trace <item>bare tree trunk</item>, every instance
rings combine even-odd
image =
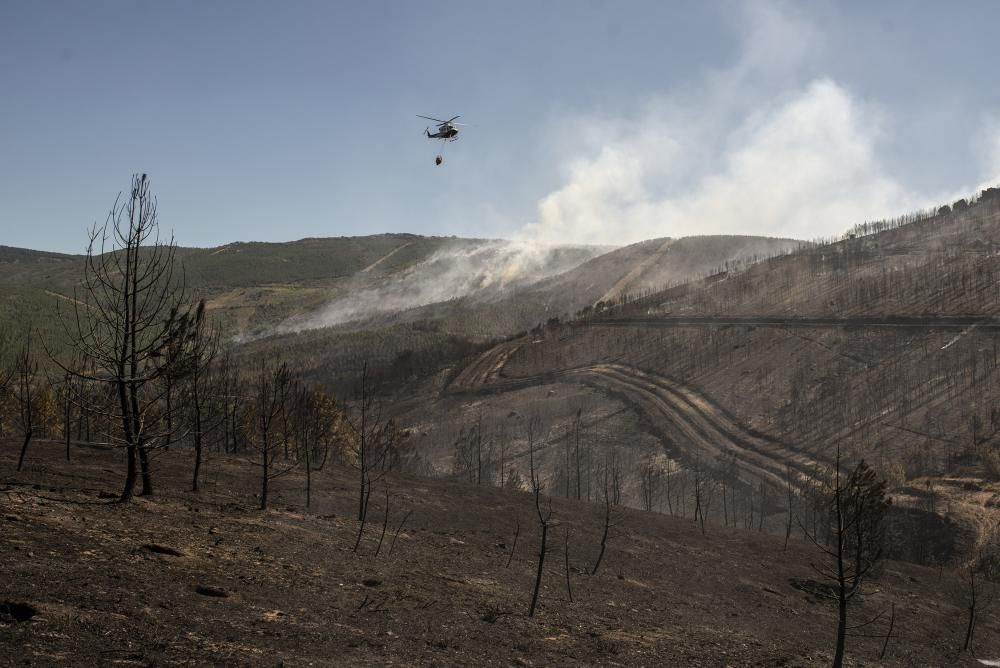
[[[118,500],[121,503],[126,503],[133,497],[135,483],[137,478],[137,466],[136,447],[134,443],[130,443],[126,445],[126,476],[122,492]]]
[[[309,509],[311,502],[311,456],[309,443],[307,443],[304,448],[306,479],[306,508]]]
[[[575,454],[576,476],[576,499],[580,501],[582,492],[581,475],[580,431],[580,422],[582,409],[578,409],[575,422]]]
[[[195,377],[192,390],[194,394],[193,402],[194,418],[194,430],[193,437],[195,449],[195,459],[193,471],[192,492],[199,492],[199,482],[200,470],[202,462],[202,426],[200,398],[198,395],[198,385],[199,379]]]
[[[388,486],[387,485],[385,492],[385,509],[383,526],[376,550],[374,556],[377,560],[386,533],[388,522],[390,506],[390,498]]]
[[[600,551],[594,566],[591,571],[591,575],[596,575],[603,558],[605,551],[609,532],[611,513],[611,507],[610,500],[606,494],[605,503],[605,519],[602,537],[600,544]]]
[[[363,508],[362,516],[355,544],[352,551],[357,552],[363,535],[366,524],[369,499],[370,498],[371,482],[370,480],[366,482],[366,491],[362,500]]]
[[[173,417],[172,394],[174,381],[168,372],[166,376],[165,400],[166,414],[165,412],[166,426],[166,430],[164,446],[168,450],[173,440]]]
[[[70,446],[71,438],[71,413],[70,390],[70,378],[67,374],[65,382],[64,413],[64,428],[65,450],[66,461],[69,462],[71,458]]]
[[[529,611],[529,617],[533,616],[535,611],[543,573],[543,567],[546,550],[548,522],[542,522],[542,531],[537,570],[535,583]]]
[[[565,534],[564,548],[565,562],[565,571],[566,585],[569,601],[571,604],[573,601],[570,577],[569,556],[568,540],[569,538],[569,529],[567,526]]]
[[[17,356],[16,369],[17,380],[16,387],[16,393],[20,422],[24,435],[23,443],[21,447],[16,470],[21,472],[25,456],[33,435],[36,418],[38,396],[38,389],[36,385],[38,366],[31,351],[31,330],[25,332],[23,345]]]
[[[969,591],[968,616],[967,627],[963,647],[963,651],[968,651],[973,639],[975,627],[977,619],[977,589],[975,577],[975,566],[969,567]]]
[[[482,485],[482,414],[480,411],[478,419],[476,434],[476,456],[477,460],[476,483],[478,485]]]
[[[270,477],[269,464],[270,466],[269,455],[269,450],[268,435],[265,431],[263,435],[262,462],[262,485],[260,509],[264,511],[267,507],[268,493],[268,482]]]
[[[412,509],[407,511],[397,528],[395,532],[388,551],[387,557],[391,557],[395,544],[401,530],[412,512]]]
[[[847,618],[847,598],[845,589],[845,585],[840,585],[838,605],[838,625],[836,651],[833,663],[833,668],[842,668],[843,664],[845,649]]]
[[[695,468],[695,510],[694,517],[696,522],[699,522],[702,534],[705,535],[705,519],[702,504],[702,483],[700,469],[698,464],[696,461]]]
[[[152,496],[153,490],[151,479],[151,472],[148,451],[148,449],[144,443],[140,443],[138,450],[140,468],[142,483],[141,496]]]
[[[24,439],[20,451],[20,453],[16,470],[19,472],[22,470],[23,462],[30,442],[32,437],[33,430],[30,426],[25,431]]]
[[[787,550],[788,541],[792,532],[793,518],[794,492],[792,485],[792,477],[790,465],[786,465],[787,497],[788,514],[787,519],[784,543],[783,550]]]
[[[838,611],[838,625],[835,657],[833,663],[833,668],[842,668],[845,650],[847,623],[848,590],[845,571],[844,538],[844,523],[842,503],[842,495],[840,481],[840,454],[838,449],[837,462],[837,476],[834,501],[836,513],[837,533],[836,557],[837,561]]]
[[[536,430],[540,427],[540,420],[536,415],[528,420],[527,428],[528,432],[529,469],[537,516],[542,530],[536,579],[529,610],[529,617],[533,616],[536,608],[543,572],[543,567],[547,544],[547,535],[552,514],[551,495],[549,499],[549,506],[547,512],[542,511],[540,502],[542,486],[541,478],[535,466],[534,454],[535,440],[537,434]]]
[[[883,660],[888,646],[889,641],[892,636],[894,626],[895,614],[895,604],[893,603],[891,608],[891,612],[889,625],[885,640],[879,655],[879,661]]]
[[[358,464],[360,478],[358,519],[362,524],[362,529],[364,524],[367,508],[367,478],[368,454],[366,449],[367,425],[367,408],[365,404],[365,385],[367,368],[366,366],[362,376],[362,400],[360,422]]]
[[[517,543],[520,529],[519,520],[516,525],[514,538],[510,554],[507,562],[505,567],[509,568],[516,550]]]
[[[237,425],[238,415],[235,406],[231,413],[231,427],[230,431],[232,435],[232,452],[234,453],[238,452],[238,430]]]

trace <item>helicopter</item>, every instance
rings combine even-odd
[[[457,115],[446,121],[421,115],[417,115],[418,117],[434,121],[438,124],[437,132],[433,134],[429,132],[429,128],[425,128],[425,133],[428,138],[445,140],[450,141],[456,141],[459,130],[456,126],[464,125],[459,123],[454,123],[455,119],[461,117]]]
[[[418,117],[433,121],[438,124],[436,133],[430,133],[429,128],[425,128],[425,134],[428,138],[437,139],[448,142],[457,141],[459,130],[457,126],[461,126],[465,124],[453,122],[461,116],[457,115],[447,120],[443,120],[431,117],[421,115],[417,115]],[[441,165],[443,161],[443,156],[439,154],[435,158],[435,165]]]

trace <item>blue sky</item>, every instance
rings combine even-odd
[[[920,208],[1000,180],[1000,86],[996,86],[998,3],[582,2],[62,2],[6,0],[0,9],[0,244],[76,252],[85,248],[85,229],[103,216],[134,170],[150,174],[163,225],[184,246],[211,246],[237,240],[283,240],[392,231],[617,244],[653,236],[737,232],[808,238],[836,233],[861,220]],[[414,115],[461,116],[471,126],[445,150],[443,167],[432,164],[438,147],[421,136],[425,123]]]

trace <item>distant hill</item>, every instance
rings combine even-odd
[[[356,355],[391,359],[404,350],[422,349],[429,330],[437,337],[481,342],[516,333],[553,317],[565,317],[600,300],[701,276],[734,259],[781,254],[799,242],[751,237],[697,237],[677,240],[657,239],[619,249],[579,246],[544,248],[493,240],[429,237],[407,234],[383,234],[361,237],[311,238],[285,243],[237,242],[214,248],[178,248],[176,257],[182,262],[185,282],[193,296],[206,298],[210,311],[229,336],[254,337],[287,330],[324,326],[311,320],[348,299],[360,319],[339,329],[382,333],[368,340],[397,342],[372,351],[358,351],[355,343],[345,347],[339,343],[353,336],[344,332],[306,336],[312,347],[310,358],[328,353],[337,359],[348,348]],[[42,332],[57,347],[63,333],[54,316],[56,305],[69,306],[82,275],[84,257],[0,246],[0,312],[6,329],[16,330],[29,326]],[[419,322],[420,337],[411,333]]]
[[[177,248],[177,257],[183,265],[184,281],[192,296],[206,298],[211,313],[229,334],[264,332],[291,317],[314,311],[340,296],[370,289],[417,265],[426,264],[434,258],[504,243],[493,240],[417,236],[410,234],[383,234],[360,237],[311,238],[285,243],[237,242],[214,248]],[[84,256],[0,246],[0,329],[18,331],[30,326],[54,341],[56,348],[62,333],[55,320],[56,304],[68,305],[82,278]],[[568,247],[556,249],[550,256],[557,269],[576,265],[606,250],[598,247]]]

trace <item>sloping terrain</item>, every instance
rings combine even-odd
[[[215,248],[201,249],[178,247],[176,257],[183,265],[183,280],[192,297],[207,298],[209,310],[228,334],[261,334],[293,316],[316,311],[340,297],[377,288],[396,275],[443,256],[460,255],[501,241],[420,236],[408,234],[384,234],[365,237],[308,239],[285,243],[238,242]],[[52,322],[56,304],[71,300],[83,277],[83,255],[65,255],[0,246],[0,315],[5,326],[15,330],[30,325],[56,341],[62,332]],[[574,266],[604,251],[598,248],[570,247],[554,249],[549,256],[557,271]]]
[[[244,350],[248,355],[280,349],[330,383],[357,372],[359,359],[366,359],[381,370],[386,377],[412,379],[430,374],[482,345],[535,327],[552,319],[565,319],[580,311],[592,309],[609,291],[617,291],[619,295],[647,293],[652,285],[661,286],[706,275],[732,262],[746,262],[756,257],[780,255],[801,244],[797,241],[756,237],[723,236],[686,238],[670,242],[671,254],[661,252],[668,241],[662,239],[638,243],[578,262],[573,269],[535,280],[529,274],[525,279],[469,291],[464,296],[376,314],[333,326],[275,335],[248,343]],[[381,287],[348,293],[331,305],[353,313],[360,309],[359,300],[373,311],[378,303],[406,302],[399,295],[414,291],[413,283],[458,280],[450,271],[442,277],[428,279],[423,272],[408,270],[387,278],[388,290]],[[300,316],[305,322],[323,312],[323,308]],[[576,260],[587,249],[565,249]],[[556,257],[551,261],[563,264],[567,258]]]
[[[309,239],[286,243],[238,242],[211,249],[177,248],[177,258],[183,262],[183,277],[192,297],[205,297],[211,315],[229,337],[254,344],[241,349],[251,356],[261,350],[287,350],[295,363],[311,370],[313,377],[327,376],[333,384],[346,359],[367,358],[391,375],[393,365],[407,367],[407,358],[420,362],[406,376],[420,375],[482,343],[525,330],[554,317],[564,318],[614,293],[617,297],[708,274],[732,261],[781,254],[799,244],[791,240],[744,237],[701,237],[671,241],[654,240],[607,252],[608,248],[569,246],[549,249],[498,241],[384,234],[365,237]],[[0,310],[3,326],[15,335],[29,327],[40,332],[56,351],[65,335],[54,315],[57,306],[68,310],[82,277],[83,257],[0,247]]]
[[[1000,399],[1000,331],[996,318],[1000,305],[1000,255],[987,250],[1000,241],[1000,206],[986,199],[962,211],[946,213],[833,244],[809,248],[612,305],[568,323],[551,323],[528,335],[512,338],[464,365],[449,387],[467,393],[507,392],[515,411],[518,393],[531,387],[580,382],[622,398],[638,409],[628,429],[658,438],[663,452],[688,470],[699,461],[718,479],[736,482],[730,460],[734,454],[741,482],[764,481],[780,488],[787,466],[804,475],[816,462],[830,464],[838,448],[850,459],[866,458],[889,480],[901,503],[937,508],[946,519],[982,530],[996,523],[994,508],[1000,498],[1000,414],[995,407]],[[629,474],[634,489],[649,466],[664,470],[655,452],[641,449]],[[952,494],[955,479],[964,481],[966,496]],[[616,445],[629,450],[627,434]],[[553,476],[566,467],[555,462]]]
[[[555,520],[536,616],[527,615],[540,535],[530,494],[439,481],[390,476],[389,527],[379,549],[385,507],[381,489],[373,500],[372,520],[356,554],[352,550],[358,528],[352,471],[330,464],[314,481],[312,509],[303,508],[303,481],[296,473],[276,485],[273,511],[254,510],[252,466],[238,459],[214,458],[207,466],[205,491],[186,494],[190,461],[182,450],[159,454],[156,469],[158,495],[121,506],[103,501],[100,493],[118,490],[120,465],[111,451],[74,449],[72,463],[61,462],[59,446],[37,445],[26,473],[0,481],[0,554],[4,555],[4,576],[0,581],[0,665],[515,665],[825,666],[831,662],[837,606],[819,596],[824,590],[807,564],[819,557],[811,546],[795,538],[787,545],[766,534],[711,526],[704,537],[689,520],[617,508],[608,548],[598,574],[589,576],[600,543],[601,508],[587,503],[552,499]],[[848,641],[848,666],[978,665],[969,653],[958,652],[964,632],[963,582],[948,572],[889,561],[850,611],[859,624],[894,605],[893,635],[880,658],[888,627],[884,618]],[[1000,657],[995,617],[983,616],[978,631],[977,656]],[[0,469],[10,470],[15,443],[0,446]],[[572,600],[565,589],[567,553]]]

